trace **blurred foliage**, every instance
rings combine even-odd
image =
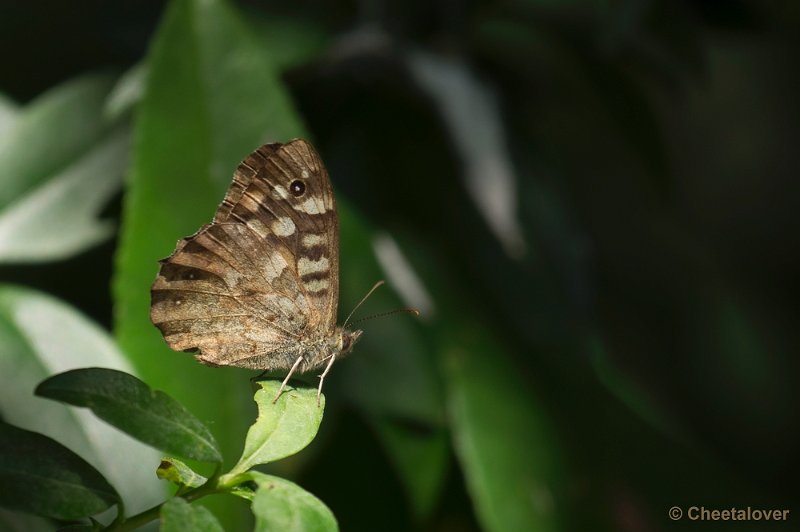
[[[375,242],[389,234],[422,283],[431,303],[419,321],[401,315],[358,325],[367,331],[350,359],[338,362],[328,381],[328,417],[307,453],[279,467],[329,506],[344,530],[516,530],[660,530],[696,526],[668,520],[671,505],[790,507],[798,498],[800,432],[798,294],[798,127],[800,123],[799,10],[795,2],[626,0],[349,3],[251,1],[89,2],[80,9],[51,0],[0,6],[0,52],[4,61],[0,86],[0,270],[3,282],[32,287],[67,301],[73,318],[114,328],[118,346],[148,385],[168,391],[204,420],[219,420],[212,429],[226,456],[234,455],[253,413],[247,371],[206,368],[168,349],[148,320],[149,283],[176,241],[210,220],[238,161],[262,142],[306,136],[318,147],[335,183],[341,219],[342,319],[375,281],[388,275],[390,289],[377,292],[358,316],[420,302],[407,293]],[[0,314],[0,362],[5,367],[44,359],[32,339],[48,333],[20,325],[12,308],[42,294],[9,286]],[[493,195],[524,237],[524,255],[511,254],[480,200]],[[249,527],[246,507],[220,503],[208,505],[227,530]],[[39,241],[6,230],[18,211],[36,220],[56,219],[29,234],[53,236]],[[97,207],[119,188],[113,175],[126,167],[128,183],[97,220]],[[22,405],[3,394],[2,418],[16,422]],[[48,353],[79,352],[85,337],[76,334]],[[107,160],[98,155],[124,145],[131,138],[130,154]],[[436,66],[429,79],[420,76],[419,57]],[[488,170],[478,184],[468,178],[474,163]],[[43,200],[47,188],[64,191],[64,201]],[[725,530],[725,523],[706,522],[703,529]],[[4,249],[27,250],[5,261]]]

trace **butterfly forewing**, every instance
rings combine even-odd
[[[303,337],[329,335],[334,330],[338,297],[338,222],[331,185],[326,171],[314,149],[302,139],[285,144],[268,144],[255,151],[238,166],[231,185],[211,224],[180,242],[174,254],[163,261],[159,275],[152,288],[151,318],[174,350],[200,350],[198,358],[207,363],[265,369],[288,368],[297,354],[292,350]]]

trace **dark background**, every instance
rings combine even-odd
[[[587,508],[587,516],[562,519],[576,530],[600,516],[610,530],[662,530],[672,526],[664,515],[671,504],[706,504],[689,493],[718,497],[708,505],[791,507],[798,499],[800,424],[798,342],[799,190],[800,72],[798,61],[800,9],[795,2],[574,1],[568,2],[239,2],[237,6],[257,33],[264,19],[313,28],[318,39],[306,53],[278,49],[284,81],[341,194],[374,226],[396,233],[427,277],[440,313],[459,304],[469,321],[456,318],[436,334],[479,326],[496,339],[555,421],[560,446],[573,474],[564,481],[574,508]],[[7,2],[0,3],[0,92],[23,104],[60,82],[91,70],[122,71],[144,58],[164,8],[164,2]],[[435,101],[416,82],[403,58],[412,49],[461,59],[496,95],[518,187],[516,201],[528,251],[521,259],[507,255],[478,212],[460,180],[464,164]],[[479,527],[455,457],[433,511],[420,520],[410,516],[402,488],[370,428],[351,406],[339,413],[321,453],[296,480],[332,507],[344,531],[380,521],[382,529],[460,530]],[[36,287],[71,302],[106,327],[113,326],[110,294],[115,239],[65,262],[0,269],[4,281]],[[382,46],[345,46],[347,36],[363,27],[381,28]],[[107,207],[106,217],[120,219],[120,197]],[[767,524],[763,530],[790,530],[791,523]]]

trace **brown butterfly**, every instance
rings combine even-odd
[[[297,139],[285,144],[266,144],[251,154],[238,166],[231,184],[212,221],[194,234],[179,241],[173,254],[160,262],[160,270],[151,290],[151,318],[172,350],[197,352],[196,359],[211,366],[231,366],[263,370],[289,370],[276,399],[293,373],[325,368],[320,376],[318,399],[325,378],[336,358],[348,353],[363,332],[336,326],[339,290],[338,281],[338,219],[332,187],[326,169],[314,148],[306,140]]]

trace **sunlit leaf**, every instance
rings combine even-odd
[[[311,442],[316,434],[322,419],[326,398],[321,394],[319,406],[317,402],[317,390],[312,388],[286,388],[277,401],[273,403],[281,384],[280,381],[258,381],[261,388],[254,396],[259,412],[257,420],[248,432],[243,453],[237,465],[232,469],[231,474],[245,472],[254,466],[275,461],[299,452]]]
[[[88,412],[35,396],[33,392],[38,383],[53,374],[88,365],[109,367],[128,372],[133,371],[107,333],[75,309],[56,299],[29,289],[0,285],[0,372],[4,377],[0,392],[0,402],[3,418],[9,423],[50,436],[79,454],[110,479],[125,500],[127,510],[137,512],[154,505],[163,498],[164,488],[151,472],[159,460],[159,454],[115,429]]]
[[[98,220],[97,216],[109,199],[120,188],[127,165],[129,146],[127,128],[121,127],[66,167],[52,176],[37,188],[28,191],[0,212],[0,262],[38,262],[69,257],[108,238],[114,229],[110,222]]]
[[[160,479],[169,481],[182,487],[194,488],[205,484],[207,478],[197,473],[184,463],[176,458],[170,457],[163,458],[156,471],[156,475]]]
[[[114,80],[110,77],[94,75],[76,79],[49,90],[20,111],[12,128],[0,138],[0,175],[4,176],[4,185],[0,190],[0,210],[4,208],[28,191],[36,187],[76,159],[101,138],[109,126],[102,118],[102,104]],[[69,131],[68,135],[63,134],[65,130]]]
[[[116,370],[101,368],[87,368],[73,370],[50,377],[37,387],[36,394],[77,406],[88,407],[100,418],[141,441],[156,448],[199,461],[218,462],[222,460],[217,444],[207,427],[179,403],[161,391],[153,390],[136,377]]]
[[[18,117],[19,109],[18,105],[9,98],[4,95],[0,94],[0,137],[4,136],[6,133],[12,126]]]
[[[91,76],[77,79],[54,88],[18,112],[11,123],[0,137],[0,173],[3,177],[3,186],[0,190],[0,261],[41,261],[68,257],[110,236],[111,226],[96,219],[97,214],[120,185],[127,163],[127,143],[124,130],[110,133],[114,125],[103,116],[102,107],[113,80],[105,76]]]
[[[167,391],[202,419],[213,419],[223,453],[232,456],[241,450],[241,434],[252,421],[251,392],[247,371],[209,368],[196,363],[191,355],[170,351],[156,328],[148,320],[150,300],[149,288],[157,274],[158,260],[170,254],[179,238],[191,234],[211,219],[231,180],[236,164],[265,141],[282,141],[302,135],[301,126],[281,80],[267,53],[228,2],[217,0],[177,0],[170,3],[150,45],[143,96],[136,107],[136,143],[123,210],[122,231],[114,281],[116,333],[122,347],[149,384]],[[220,508],[216,514],[227,528],[243,528],[245,516],[238,518]]]
[[[147,64],[142,62],[133,66],[121,76],[106,98],[104,109],[105,116],[111,119],[116,119],[122,116],[126,112],[134,107],[141,99],[143,94],[148,72]]]

